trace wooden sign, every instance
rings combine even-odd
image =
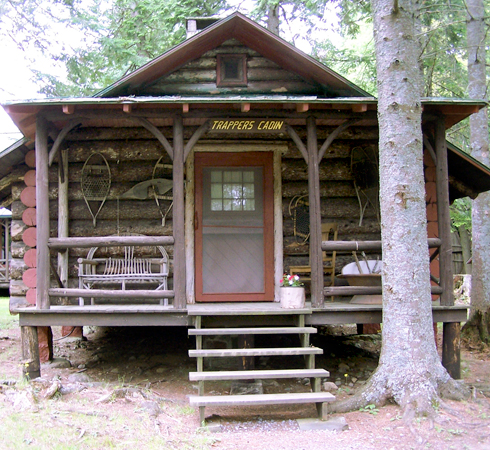
[[[279,119],[216,119],[211,121],[211,126],[209,130],[211,132],[244,132],[248,133],[267,132],[284,132],[286,127],[286,121]]]

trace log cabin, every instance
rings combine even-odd
[[[10,254],[10,228],[12,215],[10,211],[5,208],[0,208],[0,289],[7,290],[9,289],[10,271],[10,267],[9,269],[11,255]]]
[[[354,262],[371,270],[368,261],[382,261],[378,191],[378,130],[376,98],[238,12],[211,24],[185,41],[91,97],[18,101],[2,105],[26,138],[17,147],[2,155],[2,202],[13,210],[10,311],[20,315],[25,373],[32,377],[40,375],[38,335],[51,326],[182,326],[196,337],[197,372],[190,376],[199,383],[199,395],[190,402],[199,408],[204,421],[204,406],[221,405],[204,394],[204,380],[299,376],[297,372],[243,370],[230,375],[203,372],[203,361],[206,357],[305,354],[307,366],[302,376],[322,378],[327,372],[314,368],[315,347],[309,347],[309,334],[324,325],[382,323],[382,303],[368,300],[381,297],[381,283],[349,283],[341,268]],[[459,377],[458,326],[467,319],[467,307],[454,305],[449,209],[452,200],[490,190],[490,170],[446,141],[446,130],[486,105],[480,100],[424,98],[422,120],[427,212],[428,257],[431,262],[434,323],[444,322],[443,362],[453,377]],[[302,271],[308,299],[300,308],[281,308],[281,279],[289,272]],[[312,396],[241,399],[225,399],[230,404],[315,402],[323,416],[329,398],[314,382]],[[254,334],[294,333],[301,335],[301,349],[253,349]],[[207,335],[241,335],[239,349],[213,350],[202,344]],[[333,224],[334,234],[324,234],[325,224]],[[328,270],[323,263],[328,259],[334,265]]]

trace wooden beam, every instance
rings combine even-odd
[[[81,248],[121,246],[144,246],[173,245],[175,239],[171,236],[108,236],[104,237],[80,237],[52,238],[47,242],[50,249],[59,250],[74,248]]]
[[[286,130],[288,134],[293,141],[296,145],[306,162],[308,163],[308,153],[306,147],[303,143],[301,139],[294,129],[288,124],[286,126]]]
[[[185,221],[184,178],[184,135],[182,116],[175,116],[174,120],[173,139],[174,146],[173,177],[173,226],[174,248],[174,288],[175,294],[174,307],[185,309],[186,301],[185,289],[186,283],[185,236]]]
[[[362,113],[367,111],[368,109],[368,105],[366,104],[353,104],[352,107],[352,111],[356,113]]]
[[[49,150],[49,154],[48,161],[50,167],[59,151],[61,145],[64,140],[70,131],[81,124],[81,122],[78,118],[69,122],[62,130],[58,135],[50,151]]]
[[[242,103],[241,102],[240,107],[241,112],[249,112],[251,108],[251,104],[249,103]]]
[[[192,150],[195,145],[199,140],[209,129],[211,124],[211,120],[208,120],[195,131],[185,146],[184,151],[184,164],[189,154]]]
[[[183,103],[182,106],[182,111],[184,114],[188,113],[190,109],[189,104],[190,103]]]
[[[132,104],[128,103],[126,103],[122,105],[122,109],[124,113],[128,114],[132,112]]]
[[[323,289],[324,285],[323,276],[323,265],[321,245],[322,245],[321,222],[320,193],[319,164],[317,139],[316,120],[313,116],[309,116],[306,121],[307,129],[308,174],[309,211],[310,221],[310,239],[309,237],[310,251],[311,281],[311,301],[312,307],[318,308],[323,306],[324,302]]]
[[[320,149],[318,153],[319,153],[318,157],[318,161],[321,162],[322,158],[329,147],[338,136],[345,130],[349,127],[357,123],[360,119],[351,119],[343,123],[334,130],[327,138]]]
[[[38,115],[36,125],[35,151],[36,163],[36,212],[37,234],[37,290],[36,305],[37,309],[49,309],[50,305],[48,291],[50,284],[50,258],[48,245],[50,221],[49,212],[49,189],[48,166],[48,150],[47,141],[48,123],[42,115]]]
[[[167,152],[171,159],[173,159],[173,149],[168,141],[161,131],[150,122],[146,119],[141,117],[137,117],[132,115],[131,118],[140,124],[154,135],[157,139],[162,145]]]
[[[300,103],[296,105],[296,112],[301,113],[307,112],[309,109],[309,104],[307,103]]]
[[[69,105],[64,105],[62,106],[62,110],[64,114],[69,115],[73,114],[75,111],[75,105],[71,104]]]

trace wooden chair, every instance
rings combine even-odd
[[[330,275],[330,286],[334,286],[335,276],[336,252],[334,251],[331,255],[327,255],[327,252],[323,251],[323,258],[324,274]],[[337,240],[338,236],[338,223],[321,223],[322,237],[322,241]],[[290,274],[297,274],[301,276],[301,274],[311,274],[311,265],[303,266],[290,266]],[[307,277],[302,276],[301,278],[304,280],[311,280],[311,276]]]

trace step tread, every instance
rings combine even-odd
[[[189,372],[189,381],[209,381],[230,380],[263,379],[296,378],[308,378],[329,377],[330,375],[328,371],[324,369],[285,369],[281,370],[258,370],[236,371],[219,371],[197,372]]]
[[[305,393],[292,393],[270,394],[244,395],[207,396],[199,396],[195,395],[189,396],[190,406],[196,407],[203,406],[218,406],[241,405],[257,405],[280,404],[318,403],[331,402],[335,400],[335,396],[330,393],[324,392],[307,392]]]
[[[312,334],[317,333],[317,329],[314,327],[253,327],[249,328],[212,328],[188,329],[188,335],[232,335],[255,334],[253,335],[262,334]]]
[[[296,347],[292,348],[257,348],[235,349],[213,349],[189,350],[189,357],[223,357],[246,356],[269,356],[292,355],[300,355],[323,354],[323,349],[316,347]]]

